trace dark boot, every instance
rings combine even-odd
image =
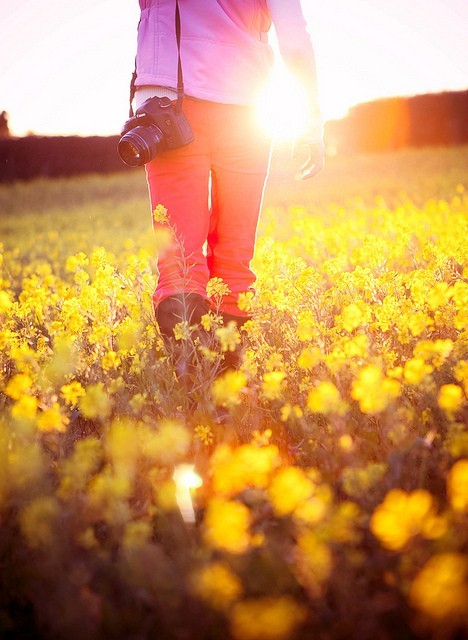
[[[200,324],[201,319],[204,314],[208,313],[209,307],[208,302],[201,295],[194,293],[179,293],[163,299],[155,309],[155,316],[168,354],[174,359],[174,363],[178,377],[187,379],[189,372],[194,347],[192,340],[187,340],[175,341],[173,329],[179,322],[186,321],[190,325]]]
[[[190,325],[199,324],[203,315],[209,312],[209,306],[207,300],[200,295],[195,293],[182,293],[169,296],[162,300],[155,309],[155,316],[161,333],[165,342],[167,338],[172,341],[174,338],[173,330],[176,324],[183,321],[187,321]]]

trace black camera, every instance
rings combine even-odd
[[[145,164],[162,151],[175,149],[186,145],[193,141],[194,135],[184,113],[175,106],[168,97],[150,97],[136,111],[135,116],[126,121],[121,132],[122,136],[118,144],[118,151],[123,162],[130,166],[140,166]]]

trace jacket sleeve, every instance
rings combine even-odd
[[[307,92],[312,118],[321,119],[318,101],[318,91],[317,74],[314,50],[302,10],[300,0],[266,0],[277,36],[281,57],[289,70],[299,81]]]

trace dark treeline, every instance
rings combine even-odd
[[[76,136],[50,137],[29,136],[20,138],[8,138],[0,140],[0,182],[16,180],[26,180],[38,177],[66,177],[76,175],[94,173],[111,173],[128,169],[121,160],[117,152],[118,136],[106,137],[102,136],[84,137]]]
[[[327,143],[335,149],[337,153],[356,152],[373,152],[398,149],[408,147],[435,146],[441,145],[448,146],[468,144],[468,90],[462,91],[381,99],[376,101],[357,105],[350,110],[345,118],[327,123],[326,133]]]
[[[407,147],[468,144],[468,90],[399,98],[383,99],[353,107],[344,119],[327,122],[325,133],[327,146],[337,153],[360,153],[392,150]],[[128,170],[117,154],[118,136],[106,137],[46,137],[32,136],[18,138],[6,137],[0,140],[0,181],[25,180],[37,177],[55,177],[94,173],[109,173]]]

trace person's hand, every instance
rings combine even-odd
[[[307,148],[308,157],[307,160],[296,175],[296,180],[304,180],[309,179],[317,175],[324,168],[324,144],[322,136],[312,135],[309,133],[298,137],[294,143],[293,157],[297,157],[297,151],[303,147]]]

